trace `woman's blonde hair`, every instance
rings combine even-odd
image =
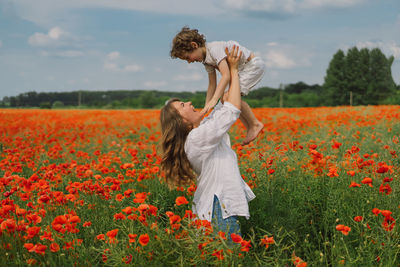
[[[178,186],[191,184],[196,178],[185,152],[184,147],[187,137],[192,128],[191,126],[184,122],[183,118],[179,113],[171,104],[177,101],[181,101],[177,97],[169,100],[161,110],[160,114],[161,130],[162,135],[161,140],[162,157],[161,162],[161,170],[165,172],[166,181],[170,186],[173,185]]]

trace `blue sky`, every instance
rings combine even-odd
[[[0,0],[0,98],[30,91],[40,92],[86,90],[153,89],[167,91],[205,91],[208,83],[207,73],[201,63],[189,63],[168,57],[172,38],[185,25],[197,29],[206,36],[208,41],[227,40],[236,40],[263,58],[266,64],[266,74],[258,86],[280,87],[279,85],[301,81],[311,84],[322,84],[329,62],[338,49],[346,50],[353,46],[370,48],[379,47],[387,55],[395,56],[392,72],[395,82],[400,85],[400,0],[230,0],[205,0],[201,1],[179,0],[67,0]]]

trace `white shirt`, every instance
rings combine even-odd
[[[236,153],[232,150],[229,137],[227,133],[230,128],[235,122],[239,118],[240,110],[226,100],[224,104],[218,103],[211,114],[203,120],[198,127],[190,131],[185,144],[185,151],[190,162],[194,170],[198,175],[197,182],[197,189],[194,195],[192,210],[199,218],[207,220],[211,222],[212,216],[212,209],[215,194],[219,199],[224,219],[230,216],[244,216],[248,219],[250,215],[248,207],[248,201],[254,199],[255,195],[240,175]]]
[[[214,42],[206,42],[205,46],[206,48],[206,56],[203,63],[207,72],[211,72],[218,68],[220,61],[226,58],[225,47],[227,47],[230,52],[233,46],[234,45],[239,46],[239,51],[242,51],[242,55],[239,62],[239,71],[243,67],[251,53],[251,51],[246,48],[235,41],[216,41]]]

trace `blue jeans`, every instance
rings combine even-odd
[[[214,199],[212,215],[212,223],[214,230],[216,234],[220,231],[225,232],[227,240],[230,244],[232,242],[231,235],[233,233],[240,235],[241,235],[239,221],[238,223],[237,216],[231,216],[223,220],[221,206],[219,201],[216,195],[214,195]]]

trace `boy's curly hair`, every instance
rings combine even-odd
[[[182,57],[184,53],[188,52],[192,52],[194,50],[191,44],[191,42],[193,42],[197,43],[199,47],[204,47],[205,45],[206,39],[204,35],[199,33],[197,29],[190,29],[190,28],[186,26],[181,29],[181,30],[174,38],[172,42],[172,47],[170,53],[171,58],[178,58]]]

